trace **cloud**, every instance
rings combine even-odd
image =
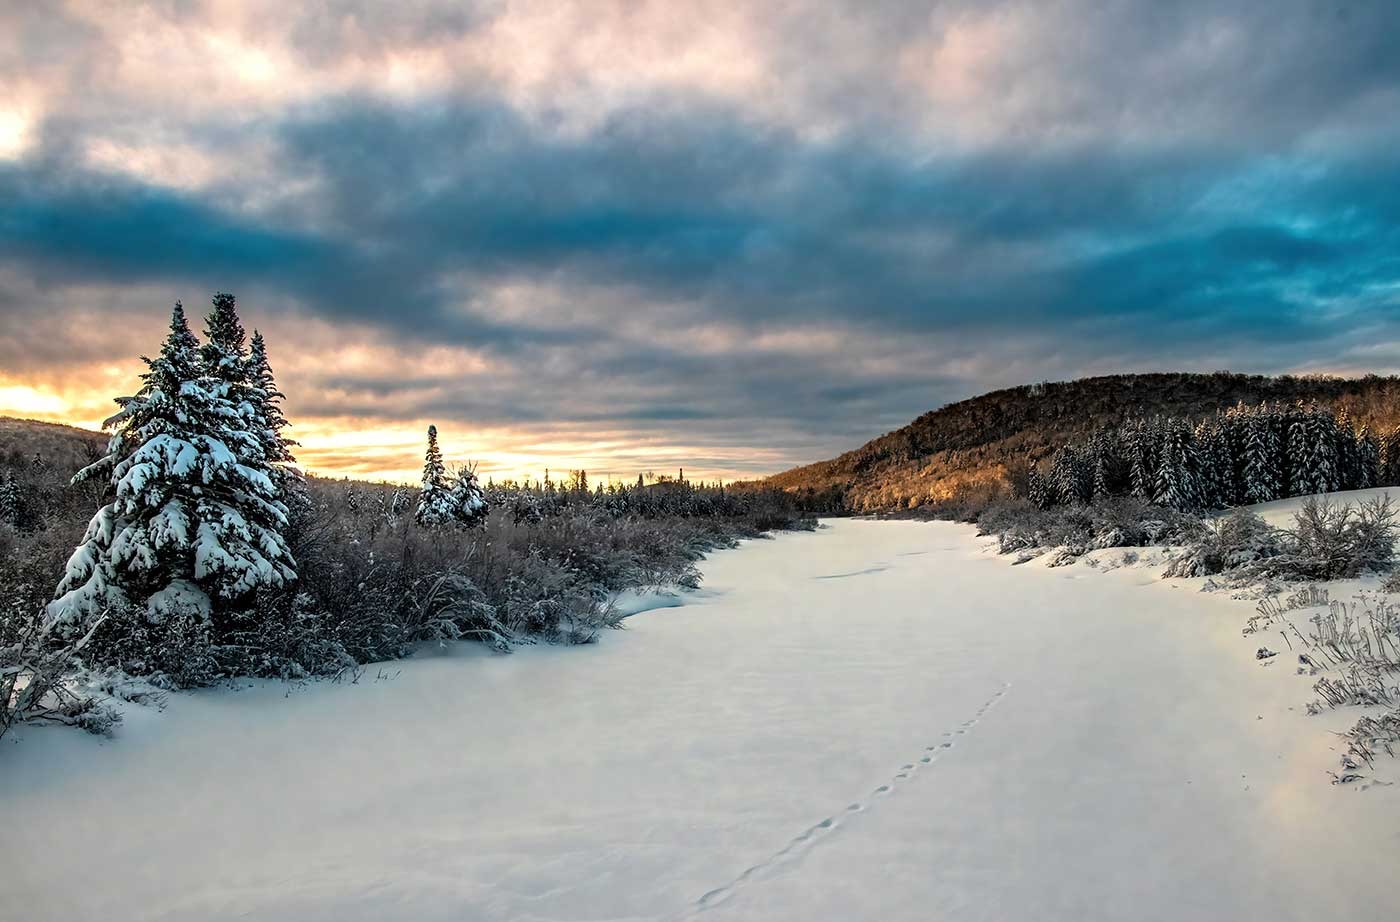
[[[24,6],[0,14],[0,201],[0,362],[13,382],[90,411],[74,379],[108,390],[158,338],[169,302],[231,288],[272,339],[292,408],[332,444],[332,423],[413,441],[425,419],[460,423],[508,457],[539,462],[558,452],[671,463],[691,450],[730,471],[777,467],[837,451],[949,399],[1028,380],[1153,367],[1277,371],[1339,364],[1393,371],[1394,356],[1366,345],[1395,336],[1400,296],[1400,180],[1394,160],[1400,60],[1390,53],[1400,16],[1385,3],[1103,4],[1064,2],[904,4],[416,3],[389,16],[376,4],[274,8],[260,2],[152,4],[119,14],[107,4],[74,3],[43,16]],[[386,457],[364,444],[343,466],[383,472]],[[671,448],[637,455],[624,448],[661,439]],[[604,456],[583,448],[587,431],[609,446]]]

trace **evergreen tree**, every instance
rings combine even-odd
[[[1336,491],[1341,483],[1338,474],[1337,449],[1339,441],[1335,420],[1330,414],[1312,407],[1297,413],[1290,427],[1289,438],[1290,485],[1295,495],[1321,494]]]
[[[1052,505],[1050,492],[1043,476],[1040,472],[1038,466],[1033,463],[1027,469],[1027,498],[1036,508],[1047,509]]]
[[[0,480],[0,523],[7,524],[17,528],[21,527],[23,518],[22,492],[18,481],[12,473],[7,471]]]
[[[451,512],[453,521],[470,529],[482,525],[490,511],[486,495],[471,467],[464,467],[453,479],[451,485]]]
[[[1282,452],[1276,438],[1276,428],[1266,407],[1260,406],[1242,415],[1245,439],[1243,458],[1243,468],[1242,501],[1247,504],[1269,502],[1281,497],[1282,468],[1281,463]]]
[[[1089,478],[1085,476],[1085,469],[1076,452],[1070,446],[1063,446],[1055,454],[1052,459],[1050,479],[1050,492],[1054,502],[1069,505],[1083,504],[1089,500]]]
[[[1200,468],[1199,484],[1200,492],[1199,500],[1204,508],[1213,509],[1231,505],[1231,460],[1226,438],[1218,420],[1201,422],[1195,430],[1195,440]]]
[[[1183,421],[1174,421],[1163,427],[1163,438],[1158,473],[1157,490],[1153,500],[1159,504],[1184,511],[1197,509],[1200,504],[1200,492],[1198,480],[1198,463],[1191,428]]]
[[[1156,455],[1152,427],[1144,420],[1136,420],[1127,428],[1125,441],[1130,469],[1131,490],[1133,495],[1149,501],[1154,497],[1156,490]]]
[[[1357,435],[1357,455],[1358,477],[1357,488],[1364,489],[1380,486],[1380,449],[1379,444],[1367,425],[1363,425]]]
[[[1249,502],[1245,495],[1246,473],[1246,454],[1249,437],[1249,412],[1242,401],[1219,416],[1223,440],[1229,455],[1228,476],[1224,501],[1226,505],[1235,506]]]
[[[283,482],[300,481],[300,474],[294,469],[295,459],[292,449],[297,443],[285,437],[284,430],[289,424],[280,406],[285,397],[278,388],[268,359],[265,341],[261,333],[255,330],[251,341],[247,362],[247,378],[251,388],[254,430],[262,445],[265,460],[272,466],[278,480]]]
[[[431,527],[447,524],[455,520],[453,497],[439,445],[435,425],[429,425],[427,432],[427,444],[420,496],[415,518],[420,525]]]
[[[208,374],[180,304],[175,304],[169,333],[157,358],[147,359],[142,388],[135,396],[118,398],[119,412],[103,425],[115,429],[105,457],[76,474],[75,483],[106,474],[116,497],[94,515],[49,608],[50,619],[64,630],[80,625],[112,606],[144,603],[150,620],[158,621],[178,611],[208,618],[237,609],[259,588],[285,586],[295,580],[294,562],[285,542],[286,511],[263,467],[260,444],[243,424],[239,409],[228,399],[225,380]]]
[[[1361,478],[1360,463],[1356,433],[1348,411],[1343,407],[1334,419],[1335,441],[1334,455],[1336,464],[1335,477],[1338,489],[1351,490],[1359,488]]]
[[[1400,486],[1400,425],[1396,425],[1389,430],[1381,440],[1380,475],[1378,486]]]

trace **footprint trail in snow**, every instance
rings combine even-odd
[[[949,754],[955,747],[959,737],[965,736],[1007,693],[1012,683],[1007,682],[978,708],[973,717],[958,725],[954,730],[943,733],[942,741],[926,746],[923,753],[916,761],[903,764],[890,781],[875,788],[866,800],[852,802],[839,814],[827,817],[809,827],[768,858],[748,868],[731,882],[707,892],[698,899],[689,910],[676,918],[691,918],[726,901],[750,882],[767,878],[798,859],[817,844],[836,832],[842,825],[841,815],[861,813],[871,808],[876,800],[893,794],[898,784],[911,778],[921,767],[930,766]]]

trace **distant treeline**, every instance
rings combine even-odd
[[[1266,403],[1251,406],[1241,403],[1194,425],[1187,419],[1156,416],[1132,419],[1119,426],[1101,428],[1083,442],[1061,446],[1047,461],[1030,465],[1025,482],[1024,495],[1041,508],[1086,503],[1106,497],[1128,495],[1183,511],[1196,511],[1272,501],[1280,498],[1400,484],[1400,425],[1378,436],[1365,425],[1355,426],[1345,408],[1337,412],[1300,402],[1292,404]]]
[[[1344,408],[1358,425],[1365,422],[1377,436],[1400,423],[1400,380],[1394,377],[1260,376],[1219,372],[1208,374],[1180,373],[1122,374],[1009,388],[946,405],[836,458],[787,471],[765,482],[811,497],[825,495],[854,513],[918,508],[942,514],[967,515],[1009,493],[1024,495],[1027,465],[1046,462],[1062,445],[1082,445],[1101,429],[1123,427],[1132,420],[1181,419],[1194,426],[1237,404],[1295,407],[1298,402],[1339,414]]]

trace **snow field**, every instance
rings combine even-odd
[[[705,588],[673,608],[646,594],[627,602],[638,614],[590,648],[537,647],[500,657],[466,644],[373,668],[356,685],[252,683],[243,688],[174,696],[164,714],[134,708],[115,741],[27,728],[4,754],[0,814],[26,837],[0,889],[0,918],[566,920],[679,919],[1182,919],[1384,917],[1400,838],[1395,787],[1357,791],[1329,786],[1333,737],[1355,714],[1303,715],[1311,680],[1258,664],[1240,629],[1253,607],[1136,569],[1014,567],[985,553],[966,525],[837,519],[827,528],[714,553],[704,564]]]

